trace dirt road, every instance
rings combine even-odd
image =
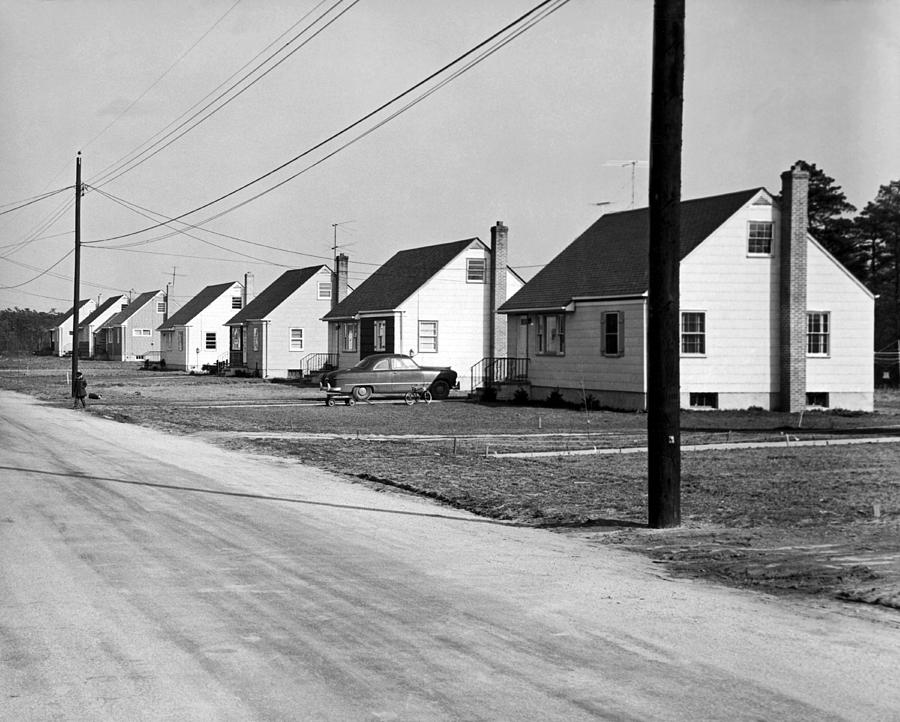
[[[413,720],[536,719],[890,719],[900,707],[900,628],[891,612],[869,620],[699,583],[669,579],[647,560],[551,533],[497,524],[405,496],[379,493],[288,461],[234,454],[190,438],[179,438],[83,413],[42,406],[26,396],[0,393],[0,719],[242,719]]]

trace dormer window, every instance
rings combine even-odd
[[[773,229],[773,223],[770,221],[751,221],[748,225],[748,242],[747,251],[749,255],[762,256],[770,256],[772,251]]]

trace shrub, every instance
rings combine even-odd
[[[567,403],[560,392],[559,388],[557,387],[550,393],[545,402],[546,405],[553,408],[560,408],[566,406]]]
[[[491,386],[487,386],[482,389],[479,400],[483,402],[495,402],[497,399],[497,391],[496,387]]]
[[[520,387],[514,392],[513,399],[514,404],[525,404],[528,402],[529,398],[528,392],[524,388]]]

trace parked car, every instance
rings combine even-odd
[[[321,377],[320,386],[328,395],[330,401],[336,396],[357,401],[368,400],[373,394],[388,395],[404,395],[415,387],[429,390],[433,399],[446,399],[451,389],[458,388],[457,373],[449,367],[433,367],[419,366],[410,356],[399,354],[373,354],[361,360],[352,367],[328,372]]]

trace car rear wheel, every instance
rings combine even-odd
[[[353,388],[352,393],[353,398],[358,401],[365,401],[369,399],[372,393],[371,388],[366,386],[357,386]]]
[[[430,390],[431,394],[434,399],[442,400],[447,398],[449,396],[450,388],[449,384],[440,378],[431,384]]]

